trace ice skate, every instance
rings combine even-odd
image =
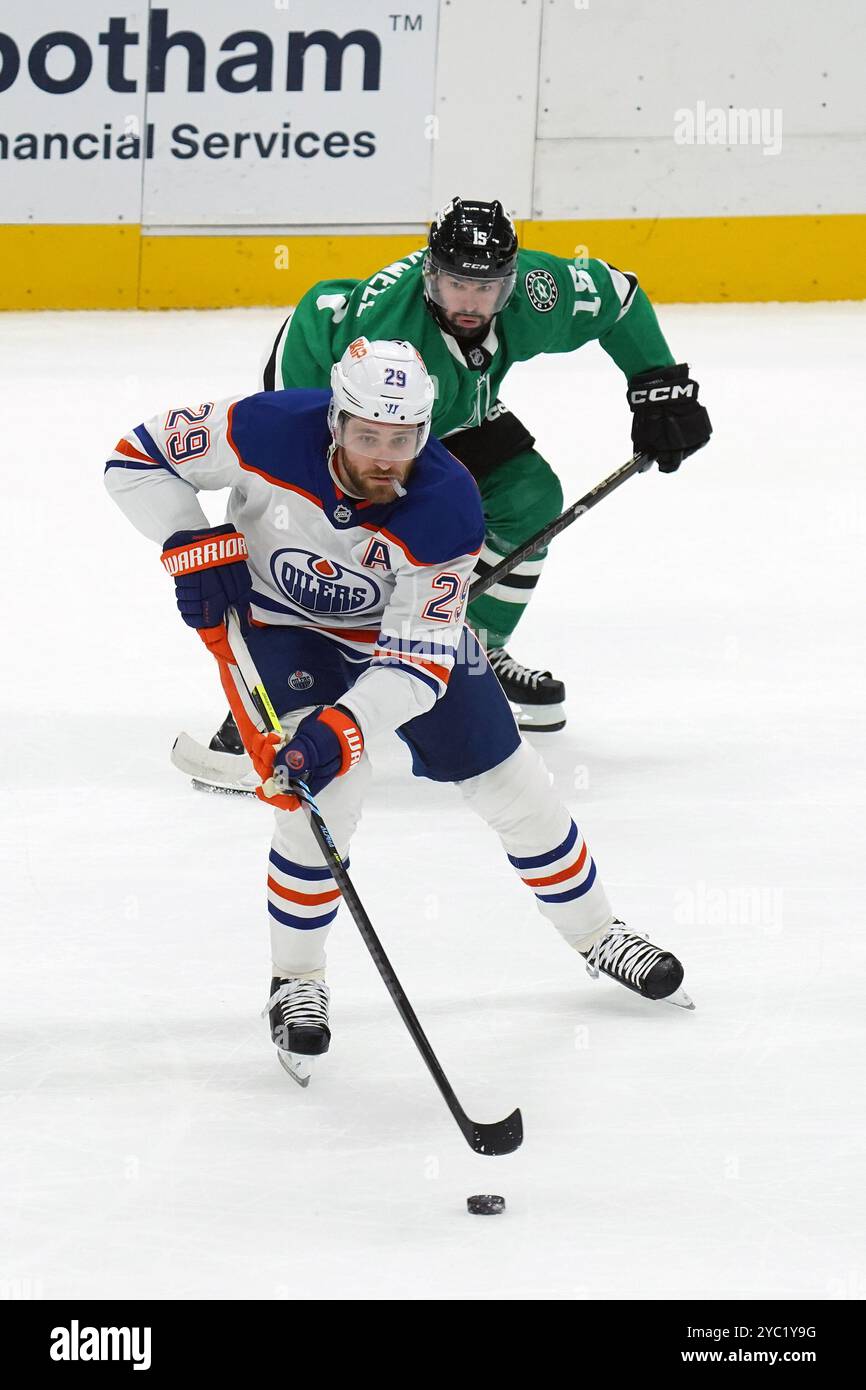
[[[269,1014],[272,1040],[277,1048],[277,1055],[281,1066],[302,1086],[308,1086],[311,1074],[311,1059],[328,1051],[331,1036],[328,1022],[329,989],[323,981],[301,977],[286,977],[274,976],[271,981],[271,993],[262,1015]]]
[[[211,750],[240,756],[244,755],[245,751],[236,722],[231,712],[229,710],[224,721],[212,738],[209,744]]]
[[[553,677],[550,671],[531,670],[513,659],[504,648],[493,647],[487,653],[489,662],[511,704],[517,707],[517,726],[523,731],[556,731],[564,727],[566,721],[564,682]]]
[[[579,952],[587,960],[587,972],[593,979],[603,973],[645,998],[656,1001],[662,1000],[686,1009],[694,1009],[694,1003],[681,987],[684,974],[683,966],[673,954],[657,947],[646,938],[628,930],[624,923],[616,920],[604,935],[595,942],[588,951]]]

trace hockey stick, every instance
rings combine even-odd
[[[490,1124],[480,1124],[470,1119],[460,1104],[389,961],[339,855],[329,830],[310,791],[303,782],[291,780],[289,790],[300,799],[316,841],[378,971],[401,1017],[464,1137],[476,1153],[492,1156],[504,1155],[518,1149],[523,1139],[522,1117],[518,1108],[504,1120]],[[260,678],[240,628],[236,612],[231,608],[227,615],[228,641],[244,684],[266,727],[282,736],[283,731],[276,713]]]
[[[653,461],[641,453],[637,453],[627,462],[588,492],[579,501],[568,508],[558,517],[548,523],[518,548],[505,557],[485,574],[474,581],[470,587],[468,596],[470,602],[480,597],[507,575],[519,564],[533,555],[539,549],[544,547],[578,518],[608,496],[636,473],[646,471]]]

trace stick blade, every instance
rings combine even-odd
[[[202,790],[253,794],[259,781],[248,758],[244,755],[229,754],[210,749],[182,731],[175,740],[170,757],[175,767],[193,779],[193,784]]]
[[[491,1124],[480,1124],[470,1121],[463,1132],[468,1142],[475,1152],[488,1156],[501,1156],[515,1151],[523,1143],[523,1126],[521,1113],[519,1108],[504,1120]]]

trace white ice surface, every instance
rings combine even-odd
[[[590,842],[618,914],[682,956],[696,1013],[649,1005],[606,981],[595,983],[534,909],[487,829],[464,811],[454,790],[413,780],[401,745],[375,749],[375,783],[352,855],[355,881],[464,1106],[481,1121],[522,1106],[527,1140],[517,1156],[491,1161],[466,1148],[403,1029],[350,919],[341,912],[330,946],[334,1046],[306,1093],[281,1073],[259,1014],[270,976],[262,887],[271,813],[259,804],[195,795],[167,759],[177,729],[208,737],[224,711],[209,657],[179,620],[155,550],[134,532],[102,491],[102,459],[121,433],[159,408],[254,388],[256,365],[280,318],[270,311],[6,315],[0,324],[4,522],[2,989],[0,993],[0,1292],[50,1297],[415,1298],[861,1297],[866,1293],[864,1210],[864,537],[863,385],[866,305],[668,307],[661,316],[675,354],[692,362],[717,431],[712,445],[673,476],[641,475],[561,537],[512,652],[567,679],[569,722],[562,734],[535,737]],[[592,345],[576,357],[547,358],[513,371],[504,398],[532,426],[573,500],[630,454],[623,379]],[[496,1220],[469,1217],[464,1197],[479,1190],[505,1194],[508,1211]]]

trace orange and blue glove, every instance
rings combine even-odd
[[[206,644],[218,655],[225,656],[228,649],[219,650],[225,637],[224,620],[228,608],[235,605],[242,606],[249,598],[252,582],[246,561],[248,554],[245,538],[232,524],[194,531],[177,531],[166,540],[161,558],[164,567],[174,581],[178,608],[185,622],[199,631]],[[210,642],[207,634],[213,632],[215,638]]]
[[[166,541],[161,559],[164,567],[174,580],[178,607],[185,622],[194,628],[218,661],[220,676],[245,747],[263,784],[255,793],[260,799],[283,809],[296,810],[300,800],[287,790],[290,779],[302,780],[315,796],[337,776],[343,775],[359,762],[364,750],[364,738],[352,715],[340,706],[321,706],[303,719],[292,739],[281,745],[278,733],[262,733],[255,727],[241,700],[230,670],[236,663],[229,644],[225,622],[227,609],[248,601],[252,586],[245,539],[231,524],[194,531],[177,531]]]
[[[299,799],[287,791],[290,779],[303,781],[315,797],[335,778],[344,775],[359,762],[364,750],[363,735],[349,712],[338,705],[320,707],[302,720],[291,740],[277,749],[275,735],[266,736],[267,747],[256,750],[264,763],[268,758],[268,747],[274,750],[269,775],[263,777],[264,786],[255,792],[259,798],[283,809],[294,810],[299,806]]]

